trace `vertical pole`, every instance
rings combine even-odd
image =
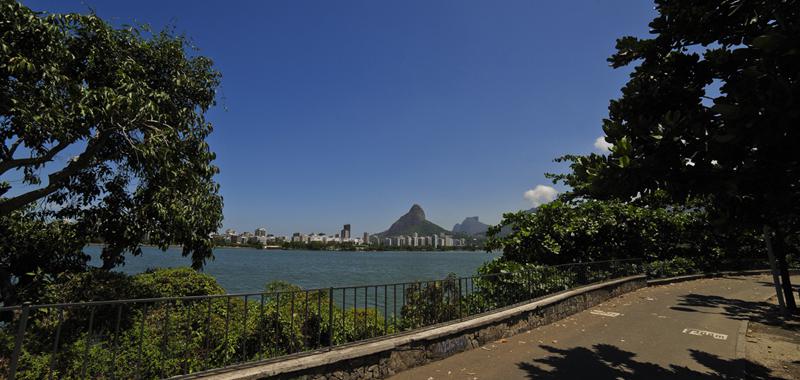
[[[275,293],[276,304],[275,309],[275,315],[274,348],[274,352],[277,356],[280,349],[280,338],[282,327],[280,323],[280,292]]]
[[[58,308],[59,312],[58,322],[58,326],[56,332],[51,358],[50,366],[49,379],[52,380],[53,376],[53,371],[54,373],[58,354],[59,343],[60,339],[61,331],[64,321],[63,308]]]
[[[137,354],[137,358],[136,369],[137,379],[141,379],[141,371],[139,371],[141,365],[143,360],[143,349],[144,331],[144,327],[147,320],[147,314],[149,304],[145,303],[143,306],[142,317],[140,325],[139,334]]]
[[[84,349],[81,376],[81,378],[86,378],[88,357],[90,347],[93,343],[93,339],[92,334],[95,312],[97,310],[93,307],[90,313],[90,316],[87,333],[87,338]]]
[[[192,333],[191,312],[191,308],[194,303],[193,301],[185,301],[186,334],[185,338],[186,346],[186,355],[184,365],[185,370],[183,374],[188,374],[190,369],[190,361],[192,353],[191,347]]]
[[[259,342],[258,346],[259,354],[258,358],[259,360],[263,358],[263,354],[264,348],[263,349],[264,337],[264,333],[266,329],[266,319],[264,315],[265,295],[263,292],[260,296],[259,321],[260,328],[259,331]]]
[[[383,335],[387,335],[388,333],[387,324],[388,326],[388,285],[384,285],[384,303],[384,328]]]
[[[317,292],[317,320],[319,324],[319,329],[318,327],[317,332],[315,348],[321,347],[322,327],[322,310],[321,297],[322,291],[320,288]],[[329,318],[329,324],[331,321]]]
[[[30,310],[31,303],[27,302],[22,305],[22,310],[15,340],[15,345],[9,368],[9,380],[15,380],[19,356],[21,352],[28,318]]]
[[[203,369],[207,369],[208,359],[207,361],[210,344],[211,331],[210,327],[212,306],[212,299],[208,298],[207,308],[207,312],[205,322],[204,348],[203,353]],[[145,303],[145,308],[147,305]],[[144,323],[141,324],[144,325]],[[141,352],[141,346],[140,349]]]
[[[458,278],[458,311],[459,319],[463,319],[462,300],[462,287],[461,282],[462,284],[462,278]]]
[[[532,269],[529,268],[525,270],[525,273],[528,286],[528,298],[529,300],[533,298],[533,294],[532,273]]]
[[[295,348],[294,345],[294,330],[295,308],[295,292],[291,290],[290,295],[290,324],[289,329],[290,335],[289,347],[290,353],[294,353]]]
[[[768,257],[770,264],[771,270],[773,277],[773,281],[781,311],[785,317],[788,313],[784,300],[777,267],[776,262],[773,251],[773,248],[771,240],[771,229],[765,225],[763,229],[763,233],[765,241],[767,248]]]
[[[397,332],[397,284],[394,284],[393,287],[393,320],[392,322],[395,332]]]
[[[123,304],[119,304],[117,308],[116,320],[114,333],[112,343],[112,347],[111,370],[111,378],[113,379],[117,377],[114,371],[116,368],[117,355],[118,343],[118,339],[120,328],[121,319],[122,311]]]
[[[231,301],[231,297],[226,297],[225,327],[224,330],[224,340],[225,354],[223,357],[223,365],[227,365],[228,363],[227,351],[228,347],[229,323],[230,323]]]
[[[346,308],[346,304],[347,288],[343,286],[342,290],[341,317],[342,322],[341,323],[342,327],[342,331],[346,331],[346,321],[347,315]]]
[[[333,316],[333,307],[334,289],[331,287],[329,290],[328,315],[329,323],[329,347],[333,347],[334,342],[333,325],[334,327]],[[341,314],[344,315],[344,307]],[[344,300],[344,294],[343,297]]]
[[[245,295],[244,299],[243,312],[242,335],[242,361],[247,361],[247,333],[248,311],[248,295]]]
[[[353,332],[355,336],[357,331],[358,326],[357,321],[357,309],[356,311],[357,303],[357,296],[358,288],[354,286],[353,307]]]

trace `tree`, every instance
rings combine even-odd
[[[184,255],[191,255],[193,266],[198,268],[212,255],[209,234],[219,228],[222,217],[222,199],[213,178],[219,169],[211,163],[215,157],[205,140],[213,128],[203,115],[215,102],[215,90],[221,78],[208,58],[187,53],[189,45],[185,37],[166,31],[154,33],[134,27],[116,29],[93,14],[40,14],[12,0],[0,0],[0,183],[0,218],[6,228],[18,228],[21,218],[31,217],[43,223],[68,223],[75,242],[82,243],[91,238],[101,238],[106,244],[102,252],[103,268],[109,269],[124,262],[123,252],[141,253],[140,244],[145,240],[164,248],[173,243],[182,244]],[[45,246],[32,245],[22,259],[35,260],[34,252]],[[6,256],[14,247],[14,242],[4,241],[0,253]],[[8,181],[14,175],[21,176],[19,183]]]
[[[500,224],[490,227],[487,249],[503,249],[503,260],[521,264],[554,265],[597,261],[642,258],[650,262],[667,260],[677,257],[688,259],[707,270],[713,264],[753,258],[758,251],[759,242],[750,234],[741,233],[727,234],[716,233],[710,224],[707,214],[702,208],[676,205],[660,206],[649,199],[635,202],[588,200],[569,202],[557,200],[541,206],[534,212],[523,211],[505,214]],[[736,244],[743,249],[735,251],[728,249],[730,243]]]
[[[601,199],[625,199],[665,189],[678,202],[691,197],[707,197],[718,221],[759,230],[765,225],[781,238],[795,233],[800,205],[800,157],[795,150],[800,142],[800,37],[800,1],[734,0],[718,1],[656,0],[658,15],[650,24],[653,38],[624,37],[617,41],[617,52],[608,60],[614,68],[637,64],[619,99],[610,101],[608,118],[603,121],[606,141],[614,145],[609,155],[566,156],[561,159],[571,161],[571,174],[552,176],[573,188],[571,196]],[[781,264],[787,298],[793,302],[784,252],[776,252]]]

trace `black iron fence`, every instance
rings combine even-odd
[[[340,345],[384,336],[468,317],[591,283],[643,273],[646,269],[641,260],[613,260],[569,265],[529,267],[522,271],[496,273],[464,277],[451,276],[441,280],[318,289],[283,289],[266,292],[168,298],[117,300],[76,303],[0,307],[0,312],[8,317],[2,326],[0,368],[8,379],[133,378],[150,379],[177,376],[259,360],[277,358],[306,351],[325,350]]]

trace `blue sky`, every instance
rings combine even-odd
[[[646,36],[654,5],[645,1],[326,1],[282,0],[260,1],[36,1],[23,1],[34,10],[54,12],[86,12],[90,7],[113,24],[147,23],[157,29],[169,24],[192,38],[200,53],[213,59],[223,75],[217,106],[207,115],[216,128],[209,142],[218,156],[219,180],[225,200],[225,228],[248,230],[264,225],[273,233],[338,231],[343,223],[352,223],[354,233],[383,231],[415,202],[423,206],[429,219],[449,229],[465,217],[478,215],[483,222],[498,223],[503,212],[531,208],[532,202],[523,195],[538,185],[551,185],[542,173],[565,170],[551,159],[563,154],[592,152],[610,99],[618,96],[629,70],[612,70],[604,60],[613,53],[615,39],[624,35]]]

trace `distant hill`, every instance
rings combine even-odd
[[[466,219],[461,223],[457,223],[452,230],[454,234],[463,234],[471,236],[478,235],[484,235],[489,227],[489,225],[480,222],[478,216],[464,218]]]
[[[431,235],[451,232],[427,220],[423,209],[419,205],[414,204],[409,211],[392,224],[388,230],[378,234],[380,236],[388,236],[411,235],[416,232],[421,236]]]

